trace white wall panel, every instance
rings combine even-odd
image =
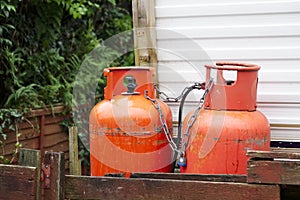
[[[214,60],[219,60],[217,59],[226,60],[245,60],[245,59],[254,61],[259,60],[273,59],[274,60],[278,59],[283,60],[299,59],[300,53],[300,47],[273,47],[255,48],[257,47],[247,48],[242,47],[238,48],[218,48],[217,43],[212,47],[204,49],[209,57],[203,57],[199,54],[198,50],[192,49],[172,49],[171,48],[172,52],[167,52],[158,48],[158,58],[163,61],[180,61],[188,58],[193,61],[200,60],[205,60],[206,62],[207,58]]]
[[[273,142],[274,141],[287,141],[296,142],[300,142],[300,138],[298,137],[300,130],[300,128],[286,127],[271,127],[271,133]]]
[[[249,2],[248,0],[245,1],[241,0],[211,0],[207,1],[199,0],[188,0],[184,1],[180,0],[156,0],[157,7],[168,7],[176,5],[177,6],[187,6],[187,4],[190,6],[198,5],[199,4],[205,5],[218,4],[216,5],[223,4],[231,4],[236,3]],[[264,2],[282,2],[282,0],[254,0],[250,2],[253,2],[257,3]]]
[[[156,9],[156,13],[157,17],[162,18],[182,17],[215,16],[220,15],[224,16],[225,15],[235,16],[236,15],[273,14],[290,13],[294,13],[299,12],[300,2],[296,1],[291,1],[285,0],[287,1],[271,1],[267,2],[261,1],[242,1],[234,3],[225,3],[219,0],[219,4],[203,4],[201,0],[196,4],[189,4],[187,0],[185,4],[181,5],[177,5],[173,3],[169,6],[161,6]],[[180,10],[180,12],[174,12],[175,9]]]
[[[283,125],[296,125],[300,124],[300,121],[299,114],[296,109],[300,109],[300,105],[275,104],[268,104],[258,103],[258,110],[264,113],[268,119],[270,123],[274,125],[274,126]],[[190,111],[194,109],[198,105],[198,101],[190,101],[185,104],[184,111],[184,117]],[[177,122],[178,120],[178,113],[179,103],[169,103],[170,106],[174,115],[173,117],[173,121]],[[199,96],[201,95],[194,93],[196,94],[190,94],[192,95]]]
[[[299,24],[299,13],[282,13],[275,15],[270,14],[258,15],[253,15],[249,16],[245,15],[238,16],[229,16],[231,15],[224,16],[220,15],[214,16],[192,17],[170,18],[160,18],[162,19],[157,18],[157,26],[161,28],[166,28],[170,29],[175,28],[181,28],[184,26],[188,28],[193,27],[208,27],[223,26],[227,26],[231,27],[235,25],[236,26],[240,26],[247,25],[251,27],[256,25],[259,27],[263,25],[270,26],[277,24],[288,25]],[[176,12],[180,12],[179,8]]]
[[[299,33],[295,34],[294,37],[285,37],[287,36],[277,37],[268,36],[262,37],[258,37],[246,36],[236,37],[232,34],[226,38],[219,29],[215,33],[206,35],[202,34],[201,37],[204,37],[200,39],[197,39],[201,36],[199,34],[197,38],[193,37],[193,41],[200,47],[205,49],[207,48],[211,48],[215,46],[219,48],[254,48],[252,47],[258,48],[262,48],[266,47],[272,48],[276,48],[279,46],[288,47],[292,48],[299,47],[300,41],[300,25],[296,27],[299,29]],[[185,47],[185,49],[189,49],[185,45],[190,39],[185,36],[185,38],[165,39],[158,39],[158,48],[165,49],[176,49],[179,47]],[[180,36],[184,37],[184,35],[177,34],[176,36],[174,33],[174,37],[180,37]],[[211,37],[215,34],[218,34],[220,36]],[[255,30],[252,31],[256,34],[259,33]],[[167,36],[171,34],[165,34],[164,37],[169,37]],[[196,36],[197,32],[192,34]],[[273,32],[274,36],[276,34]]]
[[[161,89],[171,96],[177,96],[185,86],[204,81],[205,77],[204,64],[211,64],[219,60],[228,61],[240,61],[259,64],[262,68],[259,72],[258,99],[258,107],[267,117],[272,125],[272,140],[300,140],[300,11],[300,0],[265,0],[261,1],[239,0],[189,0],[185,1],[173,0],[156,0],[156,15],[158,60],[159,64],[158,71],[159,81]],[[202,92],[193,92],[188,99],[186,111],[193,109]],[[174,116],[174,120],[177,121],[178,103],[170,103]]]

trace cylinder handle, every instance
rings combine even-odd
[[[204,65],[208,68],[210,68],[220,70],[228,70],[245,71],[258,71],[260,68],[260,66],[253,64],[237,62],[220,61],[215,63],[217,64],[215,65]]]

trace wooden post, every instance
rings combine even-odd
[[[79,158],[78,160],[78,131],[77,127],[69,127],[69,162],[70,174],[73,175],[81,175],[81,162]]]
[[[39,150],[27,149],[21,148],[23,149],[20,149],[19,161],[19,165],[23,166],[27,166],[34,167],[37,169],[36,178],[36,198],[37,200],[40,199],[40,173],[41,169],[40,166],[41,164],[40,159],[41,155]]]
[[[135,66],[149,66],[157,68],[157,63],[156,40],[155,17],[155,0],[133,0],[132,3],[133,18],[134,38]]]
[[[50,171],[46,171],[48,172],[49,176],[44,176],[44,199],[47,200],[59,200],[64,199],[64,188],[65,182],[64,178],[65,178],[64,157],[64,153],[62,152],[56,153],[58,152],[50,152],[46,151],[44,157],[43,170],[45,174],[45,169],[49,169],[50,167]],[[45,183],[49,183],[49,188],[45,187]]]
[[[19,165],[24,166],[29,166],[39,168],[40,166],[40,152],[39,150],[29,149],[21,148],[20,151],[19,161]]]

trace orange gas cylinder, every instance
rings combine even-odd
[[[206,65],[206,75],[207,95],[202,106],[198,107],[198,111],[191,111],[185,118],[183,125],[183,143],[182,145],[186,147],[183,151],[184,158],[186,165],[181,165],[181,173],[223,174],[246,174],[247,164],[247,159],[246,152],[248,149],[255,150],[270,150],[270,127],[267,119],[261,112],[256,110],[256,103],[258,76],[258,71],[260,67],[256,65],[230,62],[219,62],[214,66]],[[235,72],[234,80],[227,80],[224,77],[225,72]]]
[[[155,91],[153,81],[155,74],[153,68],[141,67],[117,67],[105,69],[104,74],[107,78],[107,85],[105,89],[105,99],[97,104],[92,110],[90,114],[90,154],[91,176],[101,176],[109,173],[146,172],[171,172],[172,155],[173,153],[167,139],[161,122],[160,113],[165,117],[166,127],[169,127],[169,134],[172,134],[172,116],[171,111],[165,103],[155,98]],[[153,102],[159,105],[161,111],[159,112],[157,108]]]

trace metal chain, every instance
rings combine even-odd
[[[183,145],[180,151],[180,157],[184,157],[185,156],[185,152],[189,143],[189,141],[190,137],[189,132],[191,128],[195,122],[197,118],[198,114],[200,110],[203,106],[207,95],[210,90],[212,89],[213,85],[213,80],[211,79],[207,85],[204,93],[197,107],[194,111],[192,115],[189,118],[187,124],[187,128],[182,139],[182,143]]]
[[[192,88],[190,87],[197,89],[205,89],[203,88],[205,84],[206,83],[201,83],[198,82],[194,83],[194,85],[187,87],[184,88],[184,89],[178,97],[169,97],[165,92],[161,91],[160,90],[157,85],[158,84],[154,84],[154,86],[155,90],[156,90],[163,101],[172,102],[177,102],[181,99],[182,99],[183,96],[189,88]]]
[[[211,80],[210,80],[201,99],[199,104],[193,114],[188,120],[188,126],[183,138],[182,139],[183,142],[185,138],[187,138],[184,144],[182,149],[180,151],[179,149],[175,143],[172,138],[172,135],[170,134],[168,126],[166,122],[166,118],[161,108],[160,104],[156,99],[152,99],[152,98],[148,96],[148,91],[146,90],[145,89],[144,96],[147,100],[150,100],[153,105],[157,110],[159,114],[159,118],[166,137],[173,151],[175,151],[180,154],[181,157],[183,157],[189,141],[189,131],[193,125],[197,117],[198,113],[203,106],[206,97],[208,93],[211,89],[213,85],[213,81]],[[181,94],[181,95],[176,98],[171,98],[167,96],[164,92],[159,91],[156,85],[154,85],[155,89],[158,90],[159,94],[163,94],[166,98],[166,100],[175,99],[173,100],[178,101],[190,87],[186,87]],[[195,83],[192,87],[199,89],[203,88],[204,84],[205,83]]]
[[[179,152],[177,145],[175,143],[172,138],[172,135],[170,134],[168,126],[166,122],[166,118],[165,115],[164,115],[159,102],[155,99],[150,98],[147,94],[148,92],[149,91],[145,90],[144,95],[145,98],[149,100],[150,100],[153,105],[157,110],[159,114],[159,118],[166,137],[173,151]]]

